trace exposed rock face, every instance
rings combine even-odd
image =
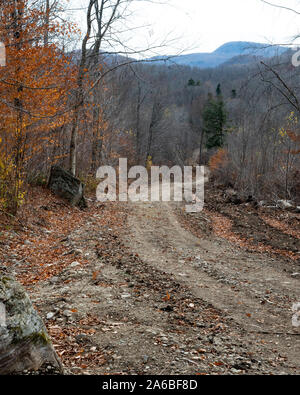
[[[42,320],[34,308],[28,296],[20,285],[12,276],[3,274],[0,268],[0,374],[8,374],[20,372],[24,370],[38,370],[43,364],[48,363],[57,368],[62,372],[62,366],[54,350]]]
[[[87,207],[87,205],[83,195],[84,193],[84,185],[79,179],[75,177],[70,173],[58,166],[52,166],[50,176],[48,183],[48,187],[52,192],[68,201],[72,206],[78,206],[81,208]]]

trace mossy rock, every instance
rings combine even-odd
[[[65,170],[58,166],[51,166],[50,176],[48,182],[48,187],[53,193],[69,202],[73,206],[77,206],[82,209],[87,207],[86,201],[84,197],[84,191],[85,187],[83,183],[79,179],[75,177],[69,172]]]
[[[55,352],[42,320],[34,308],[28,296],[22,287],[12,276],[4,275],[0,273],[0,374],[9,374],[31,369],[32,370],[38,370],[44,363],[49,363],[57,367],[62,371],[62,366]]]

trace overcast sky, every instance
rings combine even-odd
[[[125,35],[124,39],[131,48],[144,48],[148,45],[158,45],[166,39],[167,45],[152,52],[151,56],[155,53],[162,54],[173,54],[183,50],[187,53],[198,52],[211,52],[224,43],[231,41],[247,41],[277,43],[282,44],[290,42],[291,37],[300,32],[300,15],[281,9],[274,8],[262,3],[261,0],[161,0],[164,4],[153,4],[142,1],[136,2],[132,9],[133,13],[128,22],[128,26],[132,27],[145,26]],[[300,12],[300,0],[268,0],[277,4],[294,8]],[[72,13],[72,18],[78,21],[84,32],[85,26],[83,12],[77,11]],[[70,0],[72,6],[86,6],[89,0]]]

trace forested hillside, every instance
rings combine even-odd
[[[296,101],[299,70],[291,65],[290,52],[279,58],[273,58],[265,64],[253,63],[245,65],[231,64],[205,70],[181,66],[163,66],[152,64],[138,64],[121,68],[107,79],[107,89],[113,93],[118,116],[111,116],[122,137],[128,136],[125,147],[113,147],[121,154],[130,157],[133,164],[138,158],[142,164],[150,154],[154,164],[211,164],[216,176],[238,189],[244,195],[251,195],[258,199],[296,199],[299,203],[299,159],[297,142],[298,106]],[[213,121],[223,117],[219,130],[215,126]],[[222,136],[219,140],[212,142],[218,133]],[[107,155],[104,143],[102,155]],[[200,145],[202,154],[199,159]]]
[[[1,99],[2,107],[1,148],[2,177],[1,200],[3,208],[15,212],[23,200],[27,182],[42,182],[47,179],[51,165],[58,164],[71,169],[70,157],[77,158],[76,174],[83,178],[94,176],[97,168],[104,164],[115,164],[118,157],[127,157],[131,164],[144,164],[150,155],[154,164],[211,164],[215,175],[244,194],[259,199],[291,199],[299,202],[298,110],[298,91],[299,69],[291,64],[291,52],[287,51],[280,57],[273,57],[262,63],[252,59],[245,64],[234,59],[217,68],[201,69],[173,64],[168,66],[153,62],[143,62],[100,53],[100,41],[89,49],[84,41],[84,52],[67,50],[67,41],[76,39],[76,27],[69,23],[59,23],[56,14],[64,10],[49,8],[49,19],[40,3],[20,2],[14,14],[15,3],[3,10],[1,24],[7,49],[7,66],[1,68]],[[223,116],[219,129],[214,127],[214,121],[218,121]],[[76,154],[74,154],[74,136],[76,132]]]
[[[76,39],[76,27],[69,23],[59,23],[57,16],[61,9],[52,7],[48,11],[37,2],[29,3],[23,1],[3,9],[1,26],[7,49],[7,66],[1,68],[1,99],[2,107],[1,148],[2,178],[1,199],[3,207],[15,212],[23,200],[27,182],[46,180],[51,165],[58,164],[70,168],[70,155],[77,158],[76,174],[83,178],[94,174],[98,166],[113,163],[118,156],[129,157],[131,164],[144,164],[150,155],[154,164],[168,164],[211,163],[214,173],[243,194],[253,196],[257,199],[291,199],[299,201],[298,112],[299,114],[298,91],[299,70],[291,64],[291,52],[265,61],[265,65],[255,61],[245,64],[231,63],[205,70],[184,66],[147,63],[110,55],[99,55],[100,41],[89,49],[84,41],[83,53],[66,51],[66,41]],[[214,118],[224,117],[218,131],[213,124]],[[75,130],[77,142],[75,157],[73,148]]]

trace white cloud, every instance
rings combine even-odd
[[[165,0],[163,4],[155,4],[142,1],[137,1],[132,8],[134,13],[128,22],[128,26],[145,26],[133,32],[124,34],[124,40],[132,47],[145,48],[150,43],[160,44],[165,38],[169,45],[153,52],[163,54],[175,53],[182,50],[189,52],[210,52],[227,41],[247,41],[281,43],[288,43],[293,35],[297,34],[300,17],[293,13],[280,9],[271,7],[257,0]],[[298,0],[273,0],[277,4],[300,9]],[[84,30],[84,17],[82,13],[77,12],[72,15],[77,19]],[[86,5],[88,0],[71,0],[71,5]]]

